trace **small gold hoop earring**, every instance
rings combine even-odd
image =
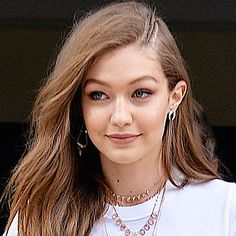
[[[88,143],[88,133],[86,129],[81,129],[78,136],[77,141],[77,143],[79,151],[79,155],[82,156],[82,153],[83,149],[87,147]],[[86,143],[81,143],[81,140],[84,140],[85,142]],[[85,137],[82,137],[83,136]]]
[[[176,115],[176,110],[172,110],[168,113],[168,117],[169,121],[173,121],[175,119]]]

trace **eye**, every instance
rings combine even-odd
[[[133,97],[138,98],[145,98],[152,94],[151,91],[150,91],[146,89],[138,89],[133,93]]]
[[[100,91],[93,91],[95,92],[91,92],[89,95],[89,97],[93,100],[103,100],[108,98],[108,96],[102,92]]]

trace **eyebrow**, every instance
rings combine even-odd
[[[133,85],[139,82],[144,81],[150,80],[151,81],[155,81],[153,82],[158,83],[158,80],[154,77],[149,75],[145,75],[140,77],[139,77],[129,82],[128,85]],[[95,83],[106,87],[111,88],[111,85],[106,81],[100,80],[93,78],[88,78],[85,82],[83,86],[84,89],[88,84],[93,83]]]

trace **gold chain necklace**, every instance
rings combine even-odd
[[[115,222],[118,227],[120,227],[120,230],[123,231],[126,236],[132,236],[145,235],[146,232],[150,230],[152,226],[154,226],[152,236],[154,236],[155,230],[156,232],[157,223],[160,217],[161,209],[164,201],[164,197],[166,186],[164,186],[160,204],[157,212],[155,211],[157,203],[160,193],[158,193],[153,207],[152,212],[148,219],[146,223],[138,232],[134,232],[130,230],[127,226],[122,220],[118,214],[114,206],[112,206],[115,212],[112,216],[112,218]],[[104,218],[103,219],[103,223],[105,228],[106,236],[109,236],[106,224]]]
[[[115,193],[111,190],[110,191],[109,189],[110,193],[117,203],[120,205],[125,204],[123,203],[128,204],[133,203],[137,200],[138,201],[140,201],[140,199],[144,199],[144,198],[149,197],[151,191],[157,184],[158,183],[154,183],[154,184],[151,188],[147,189],[143,192],[139,194],[133,195],[123,195]],[[122,204],[119,204],[120,201]],[[146,199],[148,200],[150,198]]]

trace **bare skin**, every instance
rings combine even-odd
[[[117,194],[124,195],[137,195],[150,188],[150,196],[154,195],[163,185],[164,181],[161,163],[161,157],[162,139],[166,120],[169,112],[179,106],[186,91],[186,82],[180,81],[172,91],[168,91],[168,82],[161,68],[160,64],[154,55],[152,51],[147,48],[139,48],[133,44],[128,46],[111,51],[101,56],[88,72],[85,79],[82,99],[83,113],[86,127],[90,138],[100,152],[101,163],[103,171],[109,183],[111,190]],[[145,198],[135,201],[130,204],[137,204],[146,200],[149,196]]]

